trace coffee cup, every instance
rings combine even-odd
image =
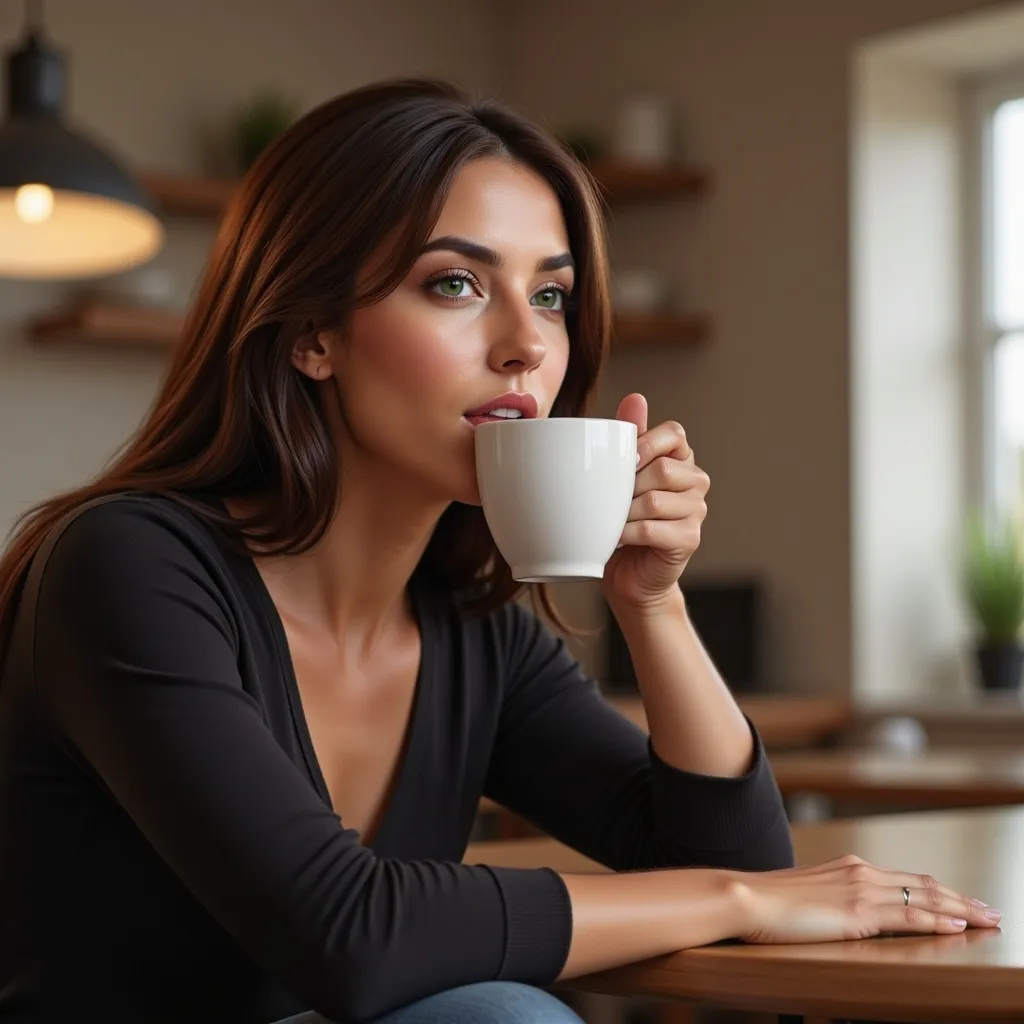
[[[618,420],[581,418],[523,418],[481,423],[475,427],[475,453],[478,484],[484,515],[495,543],[510,566],[514,579],[524,582],[550,582],[601,578],[627,521],[635,484],[638,433],[634,423]]]

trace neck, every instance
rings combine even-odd
[[[346,467],[338,512],[321,541],[306,553],[286,556],[256,556],[256,562],[283,617],[314,631],[326,630],[340,640],[368,648],[409,620],[408,586],[445,505],[411,493],[398,492],[393,480],[375,479],[373,473],[349,472]]]
[[[449,501],[427,491],[411,477],[381,463],[352,439],[345,427],[336,395],[324,382],[323,393],[326,419],[337,448],[342,469],[338,511],[319,544],[301,555],[255,558],[281,615],[302,629],[329,635],[340,643],[368,650],[410,624],[412,615],[407,586]]]

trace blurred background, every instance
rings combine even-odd
[[[713,483],[704,541],[688,573],[713,624],[742,633],[735,684],[770,691],[909,698],[976,687],[971,609],[963,594],[960,554],[963,527],[975,509],[1011,517],[1021,508],[1024,395],[1024,4],[950,0],[649,0],[640,10],[620,0],[563,0],[561,4],[379,0],[371,9],[332,0],[182,0],[172,5],[134,0],[50,0],[43,10],[45,37],[67,60],[66,118],[152,187],[167,235],[155,259],[130,273],[88,281],[0,279],[0,532],[33,502],[92,475],[136,425],[153,396],[175,328],[205,257],[229,179],[279,123],[350,87],[393,75],[434,74],[512,104],[545,124],[606,173],[620,331],[595,412],[607,414],[629,389],[648,395],[653,419],[680,419]],[[594,587],[566,587],[558,598],[574,622],[597,625],[604,615]],[[23,36],[27,8],[16,0],[0,0],[0,39],[13,49]],[[601,678],[615,660],[614,638],[576,642],[581,658]]]

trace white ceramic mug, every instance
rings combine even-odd
[[[626,523],[635,485],[637,442],[636,424],[617,420],[579,418],[525,419],[481,423],[474,429],[477,476],[484,514],[497,547],[510,566],[514,579],[525,582],[545,582],[601,578]]]

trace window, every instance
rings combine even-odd
[[[989,87],[981,96],[981,245],[980,317],[983,390],[982,408],[984,435],[987,439],[986,503],[991,511],[1024,520],[1024,75]]]

